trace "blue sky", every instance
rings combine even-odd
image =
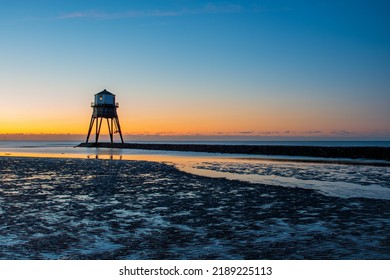
[[[93,94],[105,88],[117,94],[126,134],[174,134],[235,135],[245,131],[245,136],[261,137],[265,135],[282,136],[354,137],[365,139],[390,139],[390,39],[389,18],[390,4],[386,1],[0,1],[0,34],[2,38],[0,75],[3,99],[18,106],[8,108],[0,113],[1,133],[83,133],[87,126]],[[54,120],[56,124],[41,124],[48,119]]]

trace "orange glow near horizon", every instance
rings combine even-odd
[[[364,119],[360,122],[348,122],[336,114],[325,116],[317,114],[312,118],[307,112],[284,112],[279,114],[270,110],[257,114],[249,109],[245,110],[228,110],[195,112],[188,110],[184,112],[175,112],[171,111],[167,113],[159,112],[146,112],[137,116],[133,113],[118,112],[123,134],[155,134],[178,135],[201,134],[211,135],[220,134],[259,134],[266,133],[282,135],[287,135],[291,132],[301,133],[319,131],[324,135],[331,131],[338,130],[344,130],[347,126],[349,131],[357,133],[368,133],[380,129],[380,122],[377,127],[364,125]],[[0,134],[86,134],[91,116],[85,112],[70,117],[42,112],[40,115],[24,116],[7,120],[2,119]],[[107,126],[103,122],[102,133],[107,133]]]
[[[267,136],[342,137],[346,136],[375,137],[378,132],[388,137],[390,130],[383,129],[389,126],[383,119],[375,119],[375,116],[352,106],[336,105],[326,100],[297,101],[291,98],[287,98],[282,102],[275,98],[263,98],[259,95],[250,99],[228,96],[222,100],[212,96],[208,98],[199,96],[185,98],[173,96],[165,100],[163,95],[154,98],[138,96],[134,99],[118,94],[116,99],[120,104],[118,111],[119,118],[124,135],[154,135],[167,136],[184,135],[189,136],[193,135],[216,136],[220,135],[253,136]],[[47,98],[41,94],[36,94],[38,100],[45,100],[41,103],[29,97],[25,103],[19,102],[12,95],[8,103],[19,105],[15,107],[9,106],[0,112],[0,134],[69,134],[86,135],[92,112],[90,105],[93,95],[83,92],[81,97],[77,91],[70,99],[63,102],[56,102],[55,97]],[[107,134],[107,126],[103,123],[101,134]]]

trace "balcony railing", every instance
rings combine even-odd
[[[95,104],[95,102],[91,102],[91,107],[102,106],[102,107],[107,106],[109,107],[113,105],[109,104]],[[118,108],[119,107],[119,103],[117,103],[119,102],[115,103],[115,107]]]

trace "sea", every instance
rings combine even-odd
[[[73,141],[0,141],[0,259],[390,259],[390,162],[360,159],[337,159],[288,156],[273,156],[117,149],[75,147],[80,143]],[[390,141],[376,142],[349,142],[253,141],[249,142],[163,142],[168,143],[252,145],[348,146],[371,146],[390,147]]]

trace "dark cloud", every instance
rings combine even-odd
[[[280,131],[261,131],[257,133],[260,135],[271,135],[280,134]]]
[[[335,130],[330,132],[332,133],[330,134],[339,135],[350,135],[354,133],[346,130]]]
[[[255,132],[251,131],[243,131],[239,132],[239,134],[252,134]]]

